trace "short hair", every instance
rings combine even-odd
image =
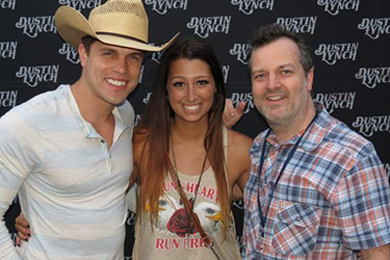
[[[82,36],[81,42],[83,45],[86,51],[87,55],[89,55],[91,46],[94,42],[98,41],[97,39],[92,37],[88,35],[83,37]]]
[[[304,41],[303,37],[293,32],[286,29],[278,24],[271,24],[269,25],[263,26],[254,31],[251,41],[251,45],[252,49],[250,55],[251,56],[254,51],[259,48],[263,46],[273,42],[281,38],[287,38],[291,40],[297,44],[299,51],[299,59],[302,66],[306,76],[313,67],[313,64],[310,51],[310,47]],[[250,61],[249,64],[250,67]]]

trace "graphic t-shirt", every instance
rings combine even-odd
[[[136,239],[133,252],[133,259],[137,260],[158,259],[183,259],[200,260],[217,259],[210,248],[206,247],[196,226],[187,219],[184,206],[173,182],[168,174],[164,182],[164,188],[165,195],[160,198],[159,205],[159,219],[157,225],[152,228],[148,214],[144,214],[141,220],[137,221],[136,232]],[[241,259],[236,241],[236,235],[233,216],[231,219],[224,219],[221,213],[221,208],[217,201],[218,195],[216,182],[212,168],[210,166],[203,174],[197,193],[197,196],[193,210],[196,216],[199,220],[204,230],[209,236],[213,238],[214,243],[221,255],[221,259]],[[196,188],[199,179],[199,175],[193,176],[186,175],[179,172],[178,175],[184,191],[191,204],[194,201]],[[225,221],[229,222],[227,235],[225,241],[223,235],[222,228]],[[225,138],[224,143],[227,144],[226,129],[224,133]]]

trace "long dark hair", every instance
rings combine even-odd
[[[225,220],[229,220],[230,204],[226,174],[226,166],[224,149],[223,145],[222,122],[222,115],[225,104],[225,93],[223,76],[220,65],[212,48],[199,38],[179,38],[163,55],[155,83],[154,91],[140,122],[134,131],[134,145],[135,149],[143,149],[142,155],[137,167],[139,173],[138,180],[140,187],[140,197],[137,203],[137,216],[143,214],[147,205],[150,210],[150,220],[153,225],[158,219],[158,202],[163,193],[164,180],[167,174],[167,163],[170,159],[169,152],[171,133],[171,122],[175,115],[170,105],[168,97],[167,86],[169,71],[172,63],[177,60],[182,58],[187,59],[198,59],[207,63],[214,78],[216,89],[212,106],[208,114],[208,127],[204,141],[204,146],[211,166],[215,174],[219,196],[217,200],[221,206],[221,210]],[[224,221],[223,226],[224,233],[227,229],[227,221]]]

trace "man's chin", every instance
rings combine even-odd
[[[126,101],[126,99],[121,102],[117,104],[114,104],[114,106],[119,107],[123,105]]]

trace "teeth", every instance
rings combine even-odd
[[[283,97],[281,96],[271,96],[273,97],[269,97],[266,99],[273,101],[281,100]]]
[[[113,85],[118,86],[123,86],[127,83],[124,81],[119,81],[107,78],[107,80],[106,78],[107,82]]]
[[[198,108],[199,106],[200,105],[189,106],[185,105],[184,107],[189,110],[194,110]]]

